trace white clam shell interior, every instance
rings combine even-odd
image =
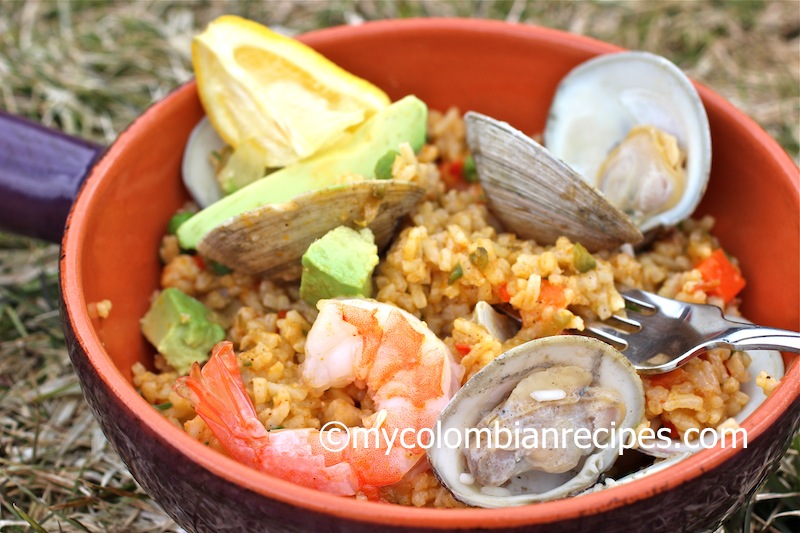
[[[595,492],[631,482],[664,470],[691,456],[692,452],[681,452],[662,459],[657,459],[656,462],[646,467],[626,475],[617,479],[607,478],[602,482],[595,485],[586,491],[586,493]]]
[[[676,137],[679,145],[687,154],[686,170],[687,178],[686,191],[676,206],[644,221],[640,226],[642,232],[661,226],[672,225],[689,216],[699,203],[706,188],[711,164],[711,143],[708,119],[700,97],[691,82],[679,68],[665,58],[645,52],[624,52],[600,56],[585,62],[574,69],[560,82],[552,103],[544,133],[545,144],[550,151],[595,186],[598,170],[614,146],[624,139],[634,125],[652,125]]]
[[[218,134],[207,117],[203,117],[191,132],[184,151],[182,163],[182,176],[183,182],[195,202],[203,209],[222,198],[223,194],[215,177],[213,168],[209,159],[212,151],[219,151],[225,146],[225,142]]]

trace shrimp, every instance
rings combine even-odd
[[[447,347],[419,319],[394,306],[370,300],[323,300],[318,303],[319,315],[307,337],[304,360],[301,366],[302,379],[310,387],[320,390],[356,383],[374,400],[376,412],[363,420],[364,427],[380,429],[368,438],[352,438],[359,433],[306,428],[267,431],[258,419],[255,409],[245,389],[231,342],[218,343],[203,369],[196,362],[188,376],[179,379],[174,388],[178,394],[189,400],[225,449],[238,461],[300,485],[340,495],[363,494],[372,499],[377,498],[378,488],[396,483],[421,461],[425,453],[419,430],[434,427],[437,417],[459,387],[463,371]],[[405,430],[406,436],[401,440],[397,434]]]

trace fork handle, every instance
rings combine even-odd
[[[785,351],[796,353],[800,353],[800,333],[786,330],[764,327],[746,327],[727,333],[720,340],[728,344],[733,348],[739,350],[750,350],[765,349]]]

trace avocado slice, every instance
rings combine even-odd
[[[144,335],[166,359],[167,363],[181,374],[187,374],[194,362],[205,362],[209,357],[209,352],[214,345],[225,338],[225,330],[219,325],[209,320],[210,311],[204,304],[175,288],[167,288],[161,292],[151,305],[150,309],[141,320],[141,327]]]
[[[301,279],[300,294],[301,298],[312,306],[322,299],[344,296],[372,297],[372,272],[379,261],[378,252],[372,231],[368,228],[364,228],[359,231],[340,225],[312,243],[302,257],[303,270]]]
[[[347,173],[356,173],[367,179],[374,179],[376,162],[390,150],[397,150],[401,143],[408,142],[416,152],[422,148],[426,134],[427,106],[415,96],[407,96],[380,111],[360,126],[345,140],[333,147],[302,161],[286,167],[248,185],[205,208],[179,227],[177,233],[180,244],[184,249],[194,249],[207,233],[230,218],[265,204],[286,202],[300,194],[338,184]]]

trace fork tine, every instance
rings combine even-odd
[[[623,351],[628,347],[628,342],[620,336],[620,332],[614,328],[606,325],[600,322],[590,322],[585,325],[585,329],[583,331],[573,330],[573,332],[580,335],[592,337],[605,342],[611,345],[618,350]]]
[[[618,315],[615,314],[605,320],[605,324],[627,333],[635,333],[642,330],[642,324],[636,320]]]

